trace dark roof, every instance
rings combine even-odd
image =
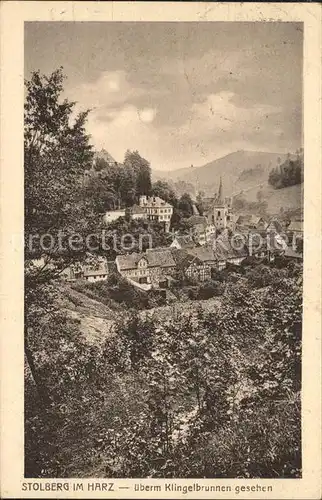
[[[287,229],[288,231],[303,232],[303,222],[301,221],[291,221],[291,222]]]
[[[182,248],[191,248],[195,247],[195,244],[193,240],[191,235],[178,235],[173,239],[177,240],[177,241]]]
[[[303,254],[298,252],[294,251],[292,247],[289,246],[285,249],[284,256],[288,258],[293,258],[301,260],[303,259]]]
[[[140,260],[141,256],[142,255],[134,252],[130,254],[119,255],[117,256],[115,261],[118,269],[121,270],[125,270],[136,269],[138,261]]]
[[[206,245],[204,246],[196,247],[189,249],[187,249],[187,252],[191,255],[198,258],[200,261],[205,262],[212,262],[216,260],[215,257],[214,252],[211,246]]]
[[[262,217],[252,214],[241,214],[237,217],[236,222],[236,224],[239,225],[244,226],[242,225],[249,226],[256,226],[260,223],[263,222],[265,223],[264,219]]]
[[[172,254],[176,264],[178,268],[185,269],[196,259],[196,257],[188,253],[187,250],[181,249],[172,249]]]
[[[133,204],[133,206],[129,208],[129,212],[132,214],[145,214],[146,212],[143,207],[140,206],[135,204],[134,206]]]
[[[206,224],[200,223],[195,225],[194,225],[192,230],[193,230],[194,235],[196,233],[202,234],[200,233],[205,233],[206,231],[206,226],[207,228]]]
[[[160,249],[152,251],[151,252],[152,248],[149,252],[140,254],[136,253],[128,254],[124,255],[120,255],[116,257],[116,263],[120,271],[121,270],[125,270],[136,269],[139,261],[144,258],[147,261],[148,267],[174,267],[175,263],[170,249]]]
[[[143,256],[147,258],[149,268],[150,267],[171,267],[175,266],[175,262],[172,255],[171,251],[168,247],[167,249],[154,249],[156,250],[150,249],[150,251],[144,255]]]
[[[226,235],[222,235],[218,236],[214,242],[214,253],[218,261],[219,260],[225,260],[233,258],[239,258],[248,256],[248,251],[246,245],[242,245],[244,240],[240,235],[240,243],[238,240],[238,234],[234,234],[234,238],[231,238]]]
[[[205,216],[195,215],[191,215],[186,221],[190,227],[197,226],[195,225],[203,224],[207,225],[207,219]]]
[[[279,233],[283,232],[283,228],[280,222],[276,219],[272,219],[271,221],[270,219],[267,229],[272,230],[274,230]],[[271,225],[272,229],[269,229]]]
[[[115,261],[108,261],[107,263],[107,267],[109,272],[116,272],[117,270],[117,269]]]

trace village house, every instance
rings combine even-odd
[[[297,248],[296,247],[300,239],[301,240],[303,241],[303,221],[301,220],[297,220],[295,221],[291,221],[291,222],[287,228],[286,232],[288,236],[288,240],[290,244],[291,243],[293,248]]]
[[[172,253],[178,270],[179,268],[185,275],[190,278],[199,281],[204,281],[211,278],[211,272],[212,266],[208,263],[202,260],[198,256],[190,254],[187,250],[177,249],[173,249]]]
[[[171,219],[173,213],[173,209],[172,205],[168,203],[159,197],[155,196],[149,197],[145,195],[141,195],[139,201],[140,207],[144,209],[148,220],[154,220],[163,223],[165,232],[169,232],[170,229]]]
[[[288,260],[294,260],[299,262],[303,261],[303,254],[302,252],[298,252],[291,246],[287,246],[283,254],[283,257]]]
[[[84,270],[83,275],[83,277],[86,281],[91,282],[106,280],[109,274],[108,268],[106,267],[107,268],[95,269],[91,269],[91,268]]]
[[[217,262],[216,257],[214,253],[213,248],[211,244],[206,244],[208,245],[200,246],[196,246],[192,248],[188,249],[186,249],[187,253],[192,256],[197,258],[200,261],[206,266],[208,266],[211,268],[217,268]]]
[[[184,249],[193,248],[195,247],[195,243],[191,235],[175,235],[173,240],[171,244],[170,243],[170,248]]]
[[[147,215],[146,210],[142,207],[138,205],[133,205],[133,206],[126,209],[126,215],[127,215],[129,219],[135,220],[142,219],[147,219]]]
[[[164,249],[149,249],[144,253],[135,253],[117,256],[115,261],[118,272],[124,277],[138,282],[139,283],[150,283],[154,286],[158,287],[160,282],[168,275],[172,275],[176,267],[170,248]]]
[[[268,225],[266,221],[261,217],[253,214],[240,214],[236,217],[235,222],[236,230],[245,228],[246,229],[251,229],[264,230],[266,229]]]
[[[116,209],[118,210],[114,210],[108,211],[106,212],[103,217],[103,221],[107,224],[108,224],[117,220],[121,217],[125,218],[126,214],[126,209]]]
[[[78,263],[73,264],[64,270],[62,274],[62,279],[69,281],[84,280],[90,282],[95,282],[99,281],[106,280],[111,272],[115,269],[115,265],[113,261],[107,261],[101,257],[96,264],[89,265]]]
[[[245,243],[245,239],[240,235],[238,233],[230,237],[227,231],[225,231],[217,237],[213,244],[213,249],[215,258],[216,258],[218,270],[226,269],[227,263],[236,265],[240,265],[243,260],[248,256],[248,251],[247,246]]]
[[[253,257],[260,258],[269,257],[268,241],[267,234],[265,230],[258,230],[252,229],[245,233],[246,244],[248,249],[248,254]]]
[[[187,219],[187,223],[190,228],[192,237],[195,242],[199,245],[204,245],[209,242],[213,239],[216,233],[216,227],[212,224],[208,224],[207,217],[203,216],[199,216],[193,215]]]
[[[266,229],[267,239],[268,250],[272,255],[277,254],[286,249],[287,245],[287,241],[288,237],[284,228],[280,221],[276,218],[272,218],[269,222]]]

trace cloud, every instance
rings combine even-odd
[[[138,113],[139,119],[145,123],[150,123],[154,121],[156,114],[156,110],[154,109],[149,108],[145,108],[141,110],[138,110]]]
[[[211,44],[206,36],[203,41],[204,47],[193,46],[195,50],[189,50],[189,44],[196,42],[194,36],[185,38],[185,43],[169,49],[162,59],[156,56],[159,47],[149,49],[143,57],[141,52],[129,57],[131,48],[128,43],[126,55],[122,60],[122,69],[104,70],[89,82],[80,84],[69,90],[71,99],[79,101],[79,107],[92,109],[88,128],[95,146],[107,148],[118,160],[122,160],[126,149],[137,149],[158,169],[174,168],[206,162],[237,149],[253,149],[285,152],[299,147],[301,142],[301,58],[299,50],[300,45],[292,30],[285,38],[288,43],[281,43],[281,36],[275,36],[273,27],[263,27],[273,34],[261,39],[261,33],[253,26],[256,33],[255,41],[247,36],[247,30],[243,27],[236,31],[234,38],[223,27],[219,44]]]
[[[97,109],[107,110],[117,106],[121,106],[128,102],[135,97],[139,97],[144,93],[143,89],[136,87],[130,85],[127,80],[127,76],[125,70],[120,70],[116,71],[103,71],[96,80],[90,82],[82,83],[75,87],[69,89],[68,96],[75,100],[84,107],[99,110]]]
[[[122,107],[107,112],[106,121],[103,120],[99,110],[90,113],[87,128],[92,137],[92,141],[95,147],[99,149],[103,147],[108,149],[112,155],[119,161],[123,161],[125,149],[139,150],[140,154],[144,156],[150,161],[159,161],[154,151],[158,150],[158,133],[154,128],[152,123],[156,114],[156,110],[147,108],[145,109],[139,109],[132,105],[125,105]]]
[[[131,104],[127,104],[111,109],[98,109],[91,113],[88,126],[96,148],[107,147],[110,151],[120,162],[123,158],[125,149],[136,149],[151,162],[152,166],[157,169],[163,169],[186,166],[191,163],[200,164],[203,159],[207,161],[228,153],[236,149],[250,149],[258,143],[264,146],[268,140],[281,140],[282,135],[277,136],[274,127],[270,128],[275,116],[280,113],[280,108],[271,105],[249,106],[243,107],[235,104],[236,96],[233,92],[223,91],[216,94],[210,94],[201,102],[192,104],[185,122],[179,127],[174,127],[170,124],[166,126],[156,126],[158,112],[157,108],[139,108]],[[269,125],[265,124],[268,119]]]

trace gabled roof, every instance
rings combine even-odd
[[[269,221],[267,228],[267,230],[274,230],[279,233],[283,232],[283,228],[280,222],[275,218]]]
[[[167,202],[161,198],[157,196],[150,196],[152,197],[147,197],[146,202],[142,205],[145,207],[165,208],[172,208],[172,205]]]
[[[150,267],[173,267],[175,266],[175,262],[174,260],[170,249],[155,249],[155,251],[154,252],[151,248],[149,252],[144,255],[147,259],[149,268]]]
[[[176,240],[181,247],[184,248],[191,248],[195,247],[195,244],[193,240],[191,235],[176,235],[174,239],[174,241]]]
[[[303,232],[303,222],[301,221],[291,221],[291,222],[287,229],[289,231]]]
[[[123,255],[118,255],[116,258],[116,265],[120,271],[136,269],[139,261],[144,258],[147,261],[148,267],[174,267],[175,263],[170,249],[160,249],[156,250],[150,249],[150,251],[145,253],[135,253]]]
[[[129,208],[130,213],[133,214],[144,214],[146,213],[143,207],[140,206],[136,204],[134,205],[133,206]]]
[[[198,258],[200,261],[205,262],[211,262],[215,261],[215,256],[212,247],[207,245],[203,245],[205,246],[190,248],[192,249],[187,249],[187,252],[191,255]]]
[[[183,269],[185,269],[190,266],[193,261],[197,259],[196,257],[191,254],[188,253],[187,250],[181,249],[173,249],[172,252],[173,257],[178,268]]]
[[[246,257],[248,253],[246,245],[243,245],[243,240],[242,236],[240,242],[237,241],[238,235],[234,235],[233,240],[225,235],[219,235],[214,242],[214,253],[218,261],[219,260],[225,260],[233,258],[237,258]]]
[[[187,224],[191,227],[202,224],[207,225],[207,218],[204,216],[196,215],[192,215],[186,220]]]
[[[236,222],[236,224],[239,225],[252,225],[257,226],[259,223],[264,222],[265,222],[263,218],[259,216],[257,216],[253,214],[241,214],[237,217]]]
[[[139,261],[143,254],[139,254],[134,252],[130,254],[119,255],[117,256],[115,261],[118,269],[120,271],[127,270],[136,269]]]

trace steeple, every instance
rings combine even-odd
[[[222,178],[220,175],[220,180],[218,192],[218,201],[220,204],[223,200],[222,195]]]

